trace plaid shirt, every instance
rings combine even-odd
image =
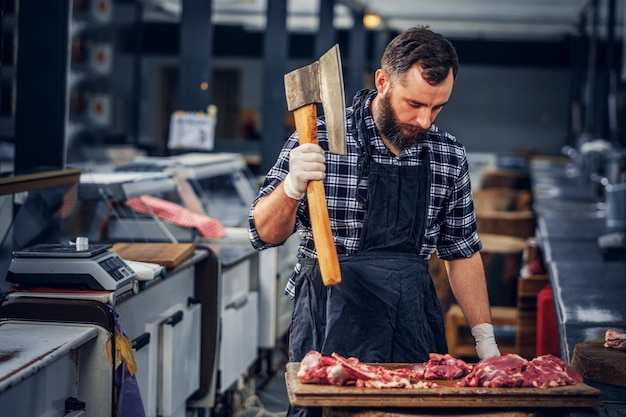
[[[431,180],[427,222],[420,253],[425,259],[429,259],[435,248],[440,258],[450,260],[469,256],[482,248],[476,230],[476,221],[471,190],[468,164],[464,146],[452,136],[433,124],[429,130],[428,139],[402,151],[398,156],[393,155],[386,147],[377,133],[369,109],[370,99],[365,106],[365,122],[372,145],[372,158],[376,163],[403,166],[417,166],[422,152],[430,152]],[[317,123],[319,144],[326,152],[326,174],[324,182],[331,228],[339,256],[354,254],[358,250],[365,210],[357,198],[358,190],[365,191],[367,187],[367,178],[359,178],[357,161],[365,139],[358,136],[352,125],[352,107],[346,110],[347,132],[346,138],[347,150],[346,155],[339,155],[328,152],[328,138],[323,118],[319,118]],[[274,166],[269,171],[249,214],[249,235],[253,247],[260,250],[278,245],[268,244],[260,240],[251,215],[258,199],[271,193],[285,178],[289,170],[289,151],[298,145],[297,133],[293,133],[285,143]],[[297,258],[316,257],[306,198],[300,201],[294,232],[299,231],[301,239]],[[293,296],[293,276],[286,289],[287,295]],[[296,274],[300,268],[296,265]]]

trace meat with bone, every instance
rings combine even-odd
[[[354,379],[356,386],[361,387],[384,388],[417,388],[408,377],[393,373],[388,369],[381,366],[369,365],[362,363],[356,358],[345,358],[333,352],[332,356],[337,360],[337,363],[344,367],[348,375]],[[429,384],[422,383],[418,388],[428,388]]]
[[[303,383],[310,383],[327,384],[331,383],[329,376],[328,368],[334,365],[334,360],[333,358],[325,357],[318,352],[314,351],[309,351],[302,360],[296,377]],[[333,375],[334,378],[340,378],[339,376]],[[328,359],[333,359],[332,362]]]
[[[387,388],[391,387],[400,388],[425,388],[437,386],[436,384],[423,380],[449,380],[463,377],[471,371],[472,367],[465,362],[448,354],[431,353],[429,361],[400,368],[391,369],[380,366],[364,364],[354,357],[346,358],[334,352],[331,357],[321,355],[318,351],[311,351],[302,359],[297,376],[301,382],[306,383],[345,385],[352,384],[363,387]]]
[[[610,329],[605,332],[605,341],[604,346],[610,348],[621,350],[626,350],[626,333],[621,333],[615,330]]]
[[[479,361],[470,373],[456,384],[460,387],[526,387],[545,388],[575,384],[583,381],[582,376],[560,359],[552,355],[543,355],[529,361],[515,354],[504,354]]]
[[[354,385],[360,387],[385,388],[429,388],[436,387],[435,383],[422,381],[412,382],[409,372],[395,372],[382,366],[370,365],[361,362],[356,358],[346,358],[335,353],[330,357],[321,355],[318,351],[310,351],[302,360],[296,377],[303,383],[309,383],[343,385]]]

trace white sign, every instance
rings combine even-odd
[[[185,112],[179,111],[172,114],[170,125],[168,148],[173,149],[183,149],[212,150],[214,147],[214,139],[216,118],[209,114],[201,112]]]

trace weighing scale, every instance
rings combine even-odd
[[[76,245],[48,244],[40,244],[18,251],[14,251],[7,275],[7,281],[18,284],[22,287],[40,287],[71,290],[79,290],[114,291],[131,284],[136,276],[135,271],[117,254],[107,250],[112,246],[108,244],[96,245],[88,245],[84,248],[77,249]]]

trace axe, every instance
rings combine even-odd
[[[339,48],[336,44],[315,62],[286,74],[284,79],[288,110],[293,112],[299,144],[318,143],[317,132],[317,103],[322,103],[328,133],[330,153],[346,154],[345,131],[345,107],[344,90]],[[341,282],[341,275],[338,258],[331,231],[324,187],[322,180],[308,182],[307,196],[314,241],[324,285],[335,285]]]

